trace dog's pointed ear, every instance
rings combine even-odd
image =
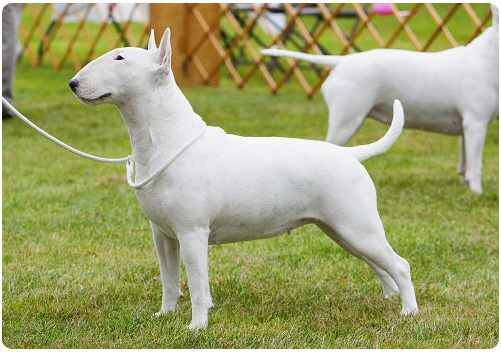
[[[492,4],[491,5],[492,16],[493,25],[495,28],[499,28],[499,11],[496,5]]]
[[[148,44],[148,50],[151,51],[156,50],[157,48],[155,38],[155,34],[154,29],[151,29],[151,32]]]
[[[170,28],[167,28],[163,36],[160,44],[157,50],[158,61],[163,71],[168,72],[171,70],[171,58],[172,54],[171,45],[171,35]]]

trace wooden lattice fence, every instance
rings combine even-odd
[[[491,13],[489,4],[344,4],[284,4],[218,4],[211,8],[210,16],[201,4],[182,4],[190,17],[190,29],[181,35],[186,35],[195,30],[200,34],[186,53],[174,58],[181,61],[184,68],[189,67],[191,75],[198,75],[203,84],[214,84],[220,76],[227,76],[234,80],[239,88],[243,88],[252,80],[264,80],[274,94],[294,77],[310,98],[316,93],[329,73],[329,69],[306,64],[290,59],[276,59],[262,56],[260,49],[274,46],[308,53],[341,55],[374,48],[398,48],[422,51],[434,51],[467,44],[490,25]],[[123,46],[146,46],[150,27],[156,13],[151,4],[26,4],[20,34],[21,42],[24,48],[24,59],[35,65],[51,65],[57,69],[71,65],[77,70],[91,60],[114,47]],[[205,60],[208,45],[212,51],[211,60]]]

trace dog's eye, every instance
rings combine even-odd
[[[120,55],[119,55],[113,60],[124,60],[124,58]]]

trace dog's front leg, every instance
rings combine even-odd
[[[213,306],[210,294],[208,270],[208,248],[209,228],[177,233],[177,237],[180,243],[181,252],[188,276],[192,307],[192,321],[188,328],[194,330],[206,328],[208,324],[208,311]]]
[[[154,316],[159,316],[168,312],[174,312],[178,298],[182,296],[180,288],[180,259],[179,242],[175,239],[168,237],[163,233],[153,224],[151,224],[153,232],[154,241],[159,260],[163,290],[162,299],[162,309]]]
[[[476,193],[482,193],[482,166],[483,152],[487,130],[487,123],[475,119],[475,116],[465,116],[463,122],[464,136],[465,140],[466,162],[466,170],[465,177],[469,184],[471,190]]]

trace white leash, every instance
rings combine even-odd
[[[62,142],[56,138],[46,132],[33,123],[19,112],[2,96],[2,102],[13,112],[22,120],[38,132],[50,140],[68,150],[80,156],[96,161],[108,163],[114,163],[127,162],[131,156],[123,158],[114,159],[104,158],[92,155],[78,150]]]
[[[201,136],[205,130],[206,125],[204,124],[202,128],[195,136],[182,146],[155,171],[152,174],[142,181],[138,183],[134,183],[133,176],[135,165],[134,157],[132,155],[122,158],[105,158],[96,156],[83,152],[68,145],[54,137],[33,123],[18,111],[2,96],[2,102],[19,118],[45,137],[69,151],[75,154],[95,161],[107,163],[114,163],[127,162],[126,166],[127,174],[127,180],[130,187],[137,189],[142,187],[153,179],[175,160],[178,156]]]
[[[206,126],[205,122],[200,130],[195,136],[182,146],[173,154],[155,171],[149,176],[141,182],[135,184],[132,178],[133,172],[135,168],[135,164],[132,157],[127,160],[126,169],[127,167],[127,179],[128,183],[132,188],[137,189],[143,186],[149,182],[154,178],[161,172],[170,164],[186,149],[194,143],[197,139],[201,137],[205,130]]]

